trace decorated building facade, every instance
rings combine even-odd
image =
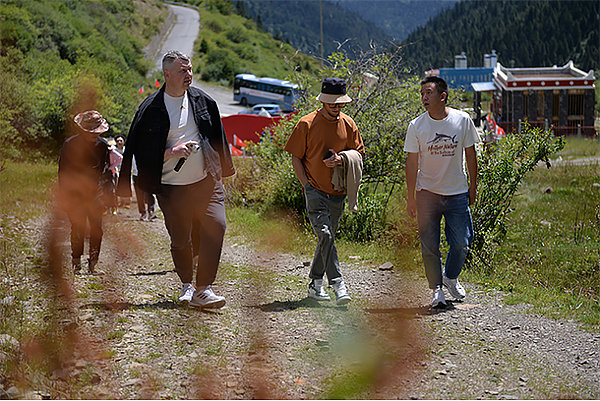
[[[546,127],[553,126],[556,135],[572,135],[595,136],[594,117],[595,100],[594,73],[592,69],[587,73],[574,67],[573,62],[571,61],[561,67],[507,68],[497,63],[494,69],[493,82],[495,89],[493,93],[492,111],[498,123],[507,132],[518,128],[519,122],[527,121],[533,125]]]

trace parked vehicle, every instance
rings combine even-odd
[[[258,104],[254,106],[249,110],[244,110],[239,112],[238,114],[251,114],[260,115],[263,110],[271,116],[279,116],[283,114],[282,110],[278,104]]]

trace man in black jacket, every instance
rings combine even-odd
[[[202,91],[192,86],[192,65],[189,57],[178,51],[169,51],[163,57],[162,63],[165,83],[159,91],[145,99],[136,113],[128,135],[118,188],[119,196],[131,196],[130,181],[131,159],[135,155],[138,171],[137,183],[144,191],[156,194],[171,238],[171,252],[176,271],[182,282],[182,290],[179,300],[202,308],[222,308],[226,299],[213,293],[211,286],[216,277],[226,225],[223,187],[221,179],[235,173],[227,141],[216,102]],[[195,287],[193,281],[193,256],[191,239],[192,221],[200,223],[200,246]]]

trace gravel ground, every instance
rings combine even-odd
[[[22,389],[9,379],[3,389],[13,397],[38,398],[125,398],[312,399],[337,398],[388,399],[600,399],[600,333],[583,330],[579,324],[571,321],[549,319],[530,313],[528,305],[504,305],[502,294],[464,283],[468,295],[463,302],[451,302],[445,310],[430,310],[430,294],[423,276],[369,264],[358,257],[342,267],[353,301],[346,307],[336,307],[330,302],[319,303],[306,298],[309,255],[299,256],[273,253],[256,247],[241,237],[227,236],[215,292],[228,298],[226,307],[218,311],[203,311],[176,303],[181,283],[172,268],[168,237],[162,220],[138,222],[135,207],[105,219],[105,234],[99,267],[107,273],[100,276],[67,274],[59,287],[68,295],[59,297],[42,290],[39,283],[29,283],[36,291],[26,304],[27,316],[39,316],[42,309],[57,305],[54,321],[65,334],[66,347],[60,352],[45,350],[55,361],[49,381],[28,379],[34,384]],[[58,252],[66,262],[69,251],[68,230],[64,216],[54,231]],[[32,235],[45,231],[32,224]]]

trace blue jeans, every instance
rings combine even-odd
[[[345,202],[345,195],[330,195],[322,192],[316,189],[308,182],[304,189],[308,216],[312,227],[318,238],[318,243],[311,266],[309,277],[312,279],[322,279],[326,273],[330,285],[333,279],[342,277],[336,248],[334,242],[337,229],[344,210]]]
[[[468,193],[449,196],[440,195],[424,190],[416,191],[417,215],[418,229],[421,242],[422,255],[429,286],[432,290],[442,284],[442,258],[440,250],[441,218],[445,218],[445,235],[450,248],[446,258],[445,271],[446,277],[453,279],[457,278],[461,271],[468,252],[468,248],[474,237],[472,221],[469,206]]]

